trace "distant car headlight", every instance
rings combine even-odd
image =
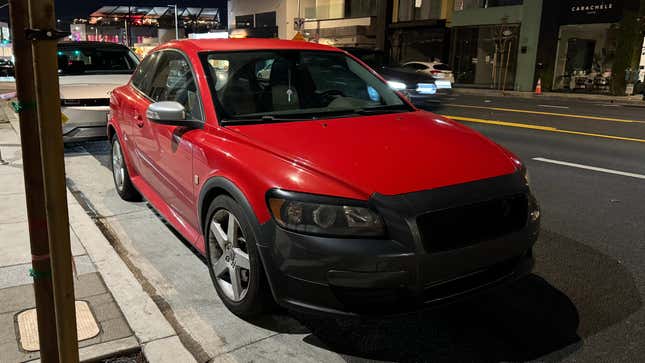
[[[407,87],[405,83],[394,81],[388,81],[387,83],[389,87],[396,91],[401,91],[406,89]]]
[[[277,224],[283,228],[300,233],[333,236],[364,237],[380,237],[384,235],[384,225],[380,216],[366,205],[360,205],[360,202],[340,199],[279,191],[274,191],[269,194],[268,201],[270,211]]]

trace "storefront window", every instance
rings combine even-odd
[[[440,0],[399,0],[399,21],[429,20],[434,19],[441,19],[442,1]]]
[[[376,7],[373,0],[301,0],[301,6],[303,10],[303,16],[308,19],[318,19],[320,20],[329,19],[350,18],[376,16]]]
[[[454,9],[455,11],[459,11],[467,9],[480,8],[486,8],[502,6],[507,6],[522,5],[524,0],[455,0]]]
[[[451,63],[455,76],[455,83],[498,89],[513,89],[515,81],[518,48],[517,47],[520,26],[516,24],[502,24],[490,26],[454,28],[454,33],[451,51]]]
[[[560,27],[560,37],[557,53],[554,82],[553,86],[554,90],[576,91],[600,93],[607,93],[611,91],[612,68],[616,52],[617,36],[617,24],[585,24],[583,25],[566,25]]]

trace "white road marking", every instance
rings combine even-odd
[[[569,109],[569,107],[567,106],[550,105],[548,105],[540,104],[537,106],[547,108],[554,108],[565,109]]]
[[[645,179],[645,175],[639,174],[608,169],[590,166],[586,165],[555,160],[538,157],[532,159],[532,160],[566,166],[583,169],[601,172],[618,175],[641,179]]]
[[[601,106],[606,107],[621,107],[621,105],[615,104],[601,104]]]
[[[492,103],[492,100],[484,100],[485,103]]]

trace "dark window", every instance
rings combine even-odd
[[[129,48],[121,46],[103,46],[94,44],[72,43],[59,44],[57,53],[58,57],[58,71],[59,75],[100,74],[132,74],[139,62],[138,58],[134,54]]]
[[[175,51],[162,51],[154,74],[151,85],[149,95],[155,102],[164,101],[177,101],[185,107],[187,117],[191,119],[202,120],[201,106],[193,73],[191,69],[189,61],[181,54]]]
[[[151,74],[154,70],[159,54],[160,53],[156,52],[151,54],[144,58],[140,65],[134,73],[132,80],[132,85],[140,91],[147,95],[149,92],[149,88],[151,83],[152,77],[146,76]]]
[[[255,15],[255,23],[256,21],[255,27],[259,28],[266,27],[275,27],[276,25],[276,12],[267,12],[265,13],[259,13]]]
[[[445,71],[449,71],[452,69],[447,64],[437,63],[439,64],[434,64],[433,67],[436,70]]]
[[[428,68],[428,66],[418,63],[410,63],[403,66],[405,68],[413,70],[424,70]]]
[[[486,8],[502,6],[522,5],[524,0],[456,0],[454,6],[454,10],[458,11],[463,10],[477,8]]]
[[[236,16],[235,19],[236,23],[235,27],[239,29],[244,29],[253,28],[255,27],[254,22],[254,15],[250,15]]]
[[[364,17],[377,15],[377,6],[375,6],[375,2],[372,0],[345,0],[345,17],[348,18]]]
[[[399,0],[399,21],[407,21],[422,20],[437,19],[441,18],[441,14],[442,0]]]

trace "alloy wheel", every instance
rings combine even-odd
[[[250,261],[248,253],[248,248],[244,234],[236,217],[230,211],[223,209],[219,209],[213,216],[210,222],[209,244],[210,258],[214,275],[219,286],[226,296],[226,297],[235,302],[241,301],[246,295],[249,289],[250,277]]]
[[[115,183],[118,190],[122,191],[124,187],[125,175],[125,166],[123,161],[123,157],[119,142],[115,141],[113,144],[112,153],[112,167]]]

